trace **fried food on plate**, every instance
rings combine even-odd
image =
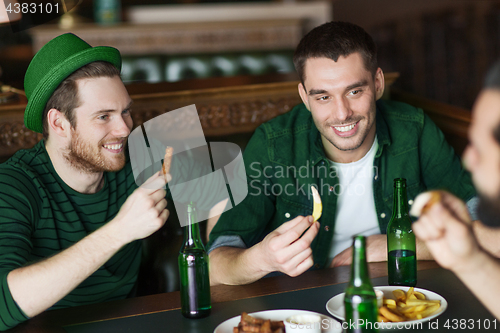
[[[259,333],[285,333],[284,325],[284,321],[274,321],[261,319],[253,317],[249,315],[245,312],[242,312],[240,322],[237,327],[233,327],[233,333],[244,333],[248,332]]]
[[[429,300],[423,293],[416,291],[411,286],[406,293],[400,289],[393,290],[393,294],[396,299],[388,299],[384,298],[383,305],[379,310],[379,321],[388,322],[397,322],[421,319],[429,316],[435,313],[441,307],[440,300]]]

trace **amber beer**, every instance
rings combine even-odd
[[[411,226],[412,222],[409,216],[407,201],[406,183],[406,179],[402,178],[398,178],[394,180],[394,204],[392,216],[387,228],[388,265],[388,281],[389,285],[404,286],[415,286],[417,281],[416,243],[414,234]]]
[[[178,258],[180,281],[181,307],[182,314],[188,318],[200,318],[208,316],[211,311],[210,280],[209,279],[209,259],[204,247],[200,234],[199,226],[197,222],[195,204],[190,202],[187,208],[187,224],[184,228],[184,242],[180,250]]]

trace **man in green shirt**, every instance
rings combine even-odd
[[[161,227],[168,217],[165,186],[167,178],[159,173],[154,174],[144,185],[138,188],[125,152],[126,142],[132,128],[132,120],[130,112],[131,100],[119,76],[121,60],[118,50],[108,47],[92,47],[72,34],[64,34],[47,43],[34,57],[26,73],[25,84],[28,102],[25,112],[25,125],[36,132],[43,133],[44,137],[34,148],[17,152],[10,160],[0,166],[0,280],[2,291],[0,301],[0,329],[5,330],[52,307],[57,308],[124,298],[133,293],[137,278],[141,255],[141,246],[137,240],[147,237]]]
[[[387,259],[386,238],[384,234],[392,212],[393,178],[406,178],[408,186],[408,198],[412,199],[419,193],[428,189],[445,188],[469,203],[472,209],[476,200],[470,177],[462,168],[459,160],[439,129],[421,110],[402,103],[380,101],[384,88],[384,76],[377,64],[375,43],[361,27],[343,22],[330,22],[314,29],[303,38],[295,51],[294,62],[301,81],[298,88],[303,104],[259,127],[247,146],[244,155],[249,191],[245,200],[233,209],[222,214],[210,235],[211,284],[247,284],[276,271],[295,276],[313,267],[317,268],[349,264],[351,260],[350,244],[353,234],[367,235],[367,253],[369,261],[382,261]],[[323,203],[323,214],[315,223],[311,216],[313,205],[310,185],[317,187]],[[424,244],[417,242],[417,258],[432,259]]]

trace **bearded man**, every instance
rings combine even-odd
[[[164,176],[157,173],[147,181],[147,186],[137,186],[125,152],[127,138],[132,128],[131,100],[120,78],[121,57],[117,49],[109,47],[92,47],[73,34],[64,34],[47,43],[35,56],[29,66],[25,78],[25,86],[28,102],[25,112],[25,124],[29,129],[43,134],[43,139],[30,149],[19,151],[0,167],[0,268],[2,296],[0,300],[0,329],[5,330],[49,308],[60,308],[124,298],[134,293],[141,257],[141,244],[137,240],[147,237],[163,225],[168,216]]]
[[[463,159],[478,191],[479,203],[477,210],[479,221],[472,221],[463,202],[448,192],[441,192],[440,201],[430,207],[413,226],[414,233],[425,242],[439,264],[455,273],[461,280],[490,311],[496,318],[500,319],[500,284],[497,279],[500,274],[500,263],[498,259],[500,252],[496,249],[484,247],[482,240],[489,237],[489,242],[498,244],[500,237],[500,121],[500,62],[497,62],[489,71],[483,88],[478,97],[473,108],[472,121],[469,130],[469,143],[464,153]],[[419,198],[425,201],[424,197]]]

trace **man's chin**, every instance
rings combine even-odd
[[[358,149],[363,143],[363,141],[359,142],[361,140],[356,140],[359,139],[355,136],[347,138],[336,138],[336,140],[330,140],[330,141],[334,147],[341,151],[350,151]]]
[[[115,172],[119,171],[123,169],[126,163],[126,160],[124,155],[114,158],[115,159],[111,162],[113,163],[108,163],[105,168],[105,171],[110,172]]]

